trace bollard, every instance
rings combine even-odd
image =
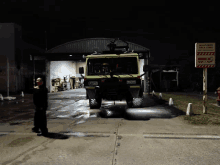
[[[189,103],[187,109],[186,115],[191,116],[193,113],[192,107],[192,103]]]
[[[24,97],[24,94],[22,90],[21,96]]]
[[[3,101],[3,97],[1,93],[0,96],[0,100]]]
[[[173,105],[173,99],[171,97],[169,100],[169,106]]]
[[[217,101],[217,105],[220,106],[220,87],[218,88],[217,89],[218,97],[216,101]]]
[[[159,93],[159,99],[162,99],[162,93]]]
[[[154,89],[152,92],[153,97],[155,94]]]

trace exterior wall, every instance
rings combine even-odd
[[[15,81],[16,87],[15,91],[18,92],[24,91],[24,82],[25,82],[23,78],[22,77],[22,72],[21,68],[22,64],[22,56],[23,52],[21,51],[23,51],[22,46],[22,29],[20,25],[14,24],[15,38],[15,57],[14,55],[15,59]]]
[[[21,26],[13,23],[0,23],[0,43],[1,47],[0,52],[0,92],[4,94],[8,93],[7,92],[7,56],[9,59],[9,66],[10,70],[9,79],[9,96],[11,92],[12,93],[17,93],[23,91],[25,91],[25,88],[29,88],[28,84],[30,83],[29,80],[32,76],[32,85],[33,83],[33,61],[30,61],[30,54],[33,53],[43,53],[44,49],[39,48],[33,45],[26,43],[22,40],[22,30]]]
[[[1,47],[0,52],[1,57],[2,55],[7,57],[11,60],[14,60],[14,48],[15,50],[14,45],[15,47],[14,42],[14,24],[12,23],[0,23],[0,43]]]
[[[9,60],[9,69],[10,67],[9,74],[9,89],[12,93],[13,92],[15,91],[15,87],[14,80],[15,79],[14,74],[14,54],[15,50],[14,39],[14,27],[13,23],[0,23],[0,48],[1,46],[0,53],[0,61],[2,72],[0,72],[0,90],[2,93],[6,93],[7,91],[7,57]]]
[[[52,84],[51,83],[50,74],[51,70],[50,69],[51,61],[46,60],[45,62],[46,64],[46,87],[47,87],[49,92],[51,92],[51,88]]]

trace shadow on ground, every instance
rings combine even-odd
[[[152,118],[173,118],[178,116],[185,115],[185,112],[184,112],[176,107],[172,106],[169,106],[167,101],[162,99],[160,99],[156,96],[149,95],[144,98],[145,105],[141,108],[131,108],[116,106],[111,106],[113,107],[107,109],[103,107],[99,109],[101,110],[98,115],[99,116],[103,118],[123,118],[127,120],[149,120]]]
[[[64,135],[60,133],[55,133],[49,132],[47,136],[46,135],[47,138],[56,139],[64,139],[62,140],[66,139],[69,139],[70,136]]]

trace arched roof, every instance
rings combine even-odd
[[[109,51],[109,47],[106,46],[112,41],[114,41],[114,38],[87,38],[85,39],[77,40],[65,43],[57,46],[45,52],[48,53],[88,53],[92,53],[95,51],[100,52],[100,53],[104,51]],[[149,49],[143,46],[130,42],[126,41],[129,45],[129,50],[134,50],[134,52],[142,52],[149,51]],[[126,46],[126,42],[125,44],[122,40],[116,40],[115,44],[118,46]]]

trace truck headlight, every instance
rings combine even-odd
[[[136,84],[136,80],[127,80],[127,84]]]
[[[98,85],[98,81],[90,81],[89,80],[88,85],[95,86],[93,85]]]

